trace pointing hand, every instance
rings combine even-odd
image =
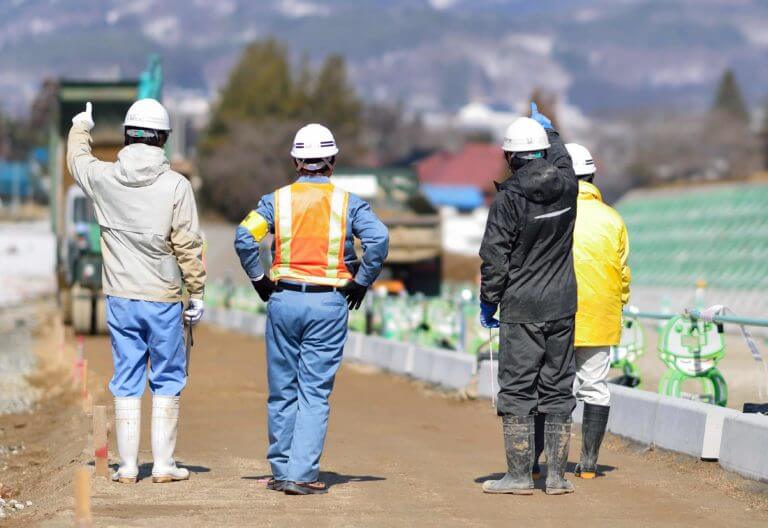
[[[73,117],[72,120],[73,125],[79,123],[83,123],[89,132],[95,125],[93,118],[92,111],[92,103],[87,101],[85,111],[78,114]]]
[[[552,121],[547,117],[539,112],[536,102],[531,102],[531,118],[535,120],[540,124],[547,130],[553,129]]]

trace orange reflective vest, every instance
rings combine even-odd
[[[347,236],[347,214],[349,194],[329,183],[314,183],[300,182],[279,189],[275,194],[275,254],[270,274],[273,281],[284,280],[339,287],[343,286],[353,278],[344,261],[344,246]]]

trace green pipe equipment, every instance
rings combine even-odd
[[[699,382],[701,398],[723,406],[727,403],[727,384],[716,366],[725,354],[725,341],[722,337],[724,324],[738,325],[742,335],[758,367],[758,396],[764,401],[768,396],[768,367],[746,326],[768,327],[768,319],[737,316],[724,306],[717,305],[703,310],[696,309],[686,310],[682,315],[654,312],[644,312],[628,309],[624,309],[625,316],[630,318],[663,320],[667,321],[661,330],[659,341],[660,358],[669,368],[660,381],[659,393],[673,396],[682,395],[682,385],[686,380],[695,379]],[[718,350],[717,342],[722,342],[722,350]],[[673,333],[679,334],[679,339],[674,337]]]
[[[688,397],[725,407],[727,403],[728,392],[725,380],[716,365],[724,358],[726,347],[722,325],[681,315],[669,319],[660,333],[658,345],[659,357],[667,367],[667,371],[661,377],[658,390],[659,394],[675,397]],[[687,381],[699,385],[696,393],[686,392],[683,387]]]
[[[617,384],[632,387],[638,387],[643,383],[637,361],[645,353],[645,331],[639,320],[633,317],[625,316],[622,322],[622,326],[621,339],[619,345],[612,346],[610,350],[611,358],[611,367],[622,371],[622,375],[609,381]]]

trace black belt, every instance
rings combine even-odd
[[[302,283],[301,284],[295,283],[288,283],[280,280],[277,284],[277,290],[284,290],[307,293],[325,293],[337,291],[338,288],[331,286],[326,286]]]

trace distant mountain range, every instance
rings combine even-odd
[[[440,0],[110,0],[6,0],[0,3],[0,104],[5,111],[23,111],[43,77],[102,78],[137,75],[151,52],[163,54],[168,87],[199,90],[211,95],[222,85],[245,43],[271,34],[286,42],[297,57],[305,53],[313,62],[334,51],[347,56],[354,82],[368,100],[396,100],[421,111],[451,111],[470,100],[514,106],[524,100],[536,85],[551,90],[587,114],[646,111],[650,108],[696,110],[708,105],[716,82],[725,68],[733,67],[751,105],[762,101],[768,94],[768,2],[759,0]]]

